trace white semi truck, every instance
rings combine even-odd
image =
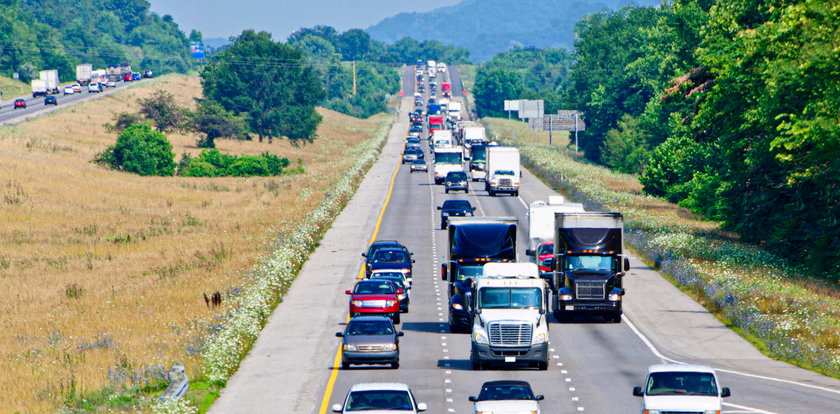
[[[520,154],[518,148],[512,147],[491,146],[487,148],[485,171],[486,172],[485,185],[485,189],[492,198],[500,193],[507,193],[518,197],[521,180]]]
[[[547,317],[549,292],[546,283],[537,276],[536,265],[529,263],[492,263],[486,265],[482,277],[476,280],[472,298],[473,325],[472,329],[470,361],[474,370],[481,370],[493,363],[509,365],[524,363],[542,370],[548,369],[549,334]]]

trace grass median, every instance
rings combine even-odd
[[[692,296],[725,323],[767,355],[836,378],[840,378],[840,290],[836,276],[813,275],[763,250],[758,246],[740,242],[737,235],[721,230],[719,223],[703,220],[681,207],[644,194],[636,176],[614,172],[606,168],[585,162],[569,140],[568,133],[554,133],[554,147],[548,147],[548,131],[531,131],[525,123],[503,119],[483,119],[491,137],[497,137],[501,144],[519,146],[524,163],[532,172],[574,201],[583,203],[588,211],[616,211],[624,213],[626,243],[647,262],[659,270],[677,286]]]
[[[136,100],[162,88],[175,95],[181,105],[192,107],[201,90],[197,77],[170,76],[152,80],[99,99],[73,105],[17,126],[0,128],[0,284],[6,300],[0,301],[0,319],[6,331],[0,340],[0,385],[0,412],[53,412],[61,406],[79,412],[117,406],[122,410],[150,410],[146,397],[165,387],[165,373],[172,364],[186,365],[188,376],[199,380],[208,376],[208,340],[225,329],[231,315],[260,280],[258,269],[266,267],[285,240],[295,240],[304,224],[316,225],[305,248],[311,248],[331,217],[313,217],[311,212],[340,208],[355,188],[345,179],[366,167],[359,161],[378,151],[394,116],[379,115],[363,120],[320,109],[323,120],[314,143],[297,147],[282,139],[270,144],[251,141],[216,141],[221,152],[256,155],[268,151],[293,160],[301,159],[306,172],[298,175],[242,178],[143,177],[102,168],[90,162],[105,146],[113,144],[117,136],[102,127],[118,112],[137,110]],[[195,134],[167,134],[176,154],[199,154]],[[218,291],[221,303],[204,302]],[[297,256],[293,265],[298,266],[306,258]]]

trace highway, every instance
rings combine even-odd
[[[640,399],[632,395],[632,387],[641,385],[649,365],[665,362],[701,363],[717,368],[723,386],[731,387],[733,396],[724,400],[725,413],[837,413],[840,409],[840,381],[766,358],[631,253],[631,273],[626,277],[625,315],[621,324],[606,323],[596,319],[559,324],[551,317],[550,334],[551,362],[548,371],[498,368],[473,372],[469,365],[470,335],[449,333],[447,321],[447,284],[440,280],[440,265],[446,254],[447,242],[436,207],[448,198],[466,198],[477,207],[476,216],[511,216],[519,219],[519,260],[528,260],[524,253],[527,236],[527,204],[557,194],[525,169],[519,197],[489,197],[481,183],[472,183],[470,194],[445,194],[442,186],[433,185],[432,173],[410,173],[407,166],[397,166],[407,125],[406,114],[413,105],[411,84],[404,87],[400,118],[379,161],[364,180],[357,195],[310,258],[292,289],[277,309],[255,345],[210,412],[215,413],[239,413],[276,412],[315,413],[329,412],[330,405],[342,402],[346,391],[354,384],[364,382],[403,382],[412,388],[418,401],[428,403],[430,413],[472,413],[468,396],[477,394],[483,381],[503,379],[529,380],[535,392],[547,398],[541,403],[542,413],[639,413]],[[335,361],[340,341],[333,334],[342,329],[348,315],[346,289],[351,289],[363,263],[360,255],[373,235],[378,239],[398,239],[415,254],[414,275],[410,312],[402,315],[401,366],[396,371],[384,366],[337,368]],[[405,80],[414,80],[413,68],[407,68]],[[452,90],[459,96],[459,80]],[[429,159],[428,144],[422,143]]]
[[[82,87],[82,92],[64,96],[63,92],[64,84],[60,88],[60,93],[53,95],[57,98],[58,105],[45,105],[43,96],[33,98],[30,94],[25,96],[15,97],[4,97],[0,105],[0,125],[8,125],[43,114],[47,109],[61,108],[67,104],[83,100],[92,99],[112,93],[114,91],[143,81],[125,82],[116,82],[116,87],[112,88],[106,88],[104,92],[98,93],[88,93],[86,85]],[[13,105],[16,98],[22,98],[26,100],[27,107],[15,109]]]

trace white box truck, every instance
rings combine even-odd
[[[454,101],[450,101],[448,108],[448,113],[449,119],[456,121],[461,121],[461,112],[462,106],[460,102]]]
[[[535,275],[537,270],[535,265],[530,263],[494,263],[486,265],[481,278],[474,281],[475,285],[472,302],[473,321],[470,359],[473,370],[481,370],[489,364],[496,363],[508,365],[524,363],[542,370],[548,369],[548,361],[549,339],[547,313],[548,291],[546,283]]]
[[[555,213],[566,212],[585,212],[582,203],[566,203],[563,196],[549,196],[548,202],[542,201],[537,201],[530,203],[527,215],[529,222],[529,241],[528,250],[532,251],[536,248],[538,244],[548,241],[554,241],[555,236],[554,231]]]
[[[491,197],[495,197],[498,193],[507,193],[518,197],[521,180],[520,154],[518,148],[512,147],[490,146],[487,148],[485,172],[486,172],[485,185],[485,189]]]
[[[32,97],[44,96],[48,94],[46,85],[46,81],[39,79],[31,80]]]
[[[47,93],[51,94],[55,94],[59,93],[59,76],[57,70],[45,70],[39,72],[39,78],[45,82],[46,86]]]
[[[76,80],[79,84],[83,86],[88,85],[91,81],[93,69],[92,64],[80,64],[76,66]]]
[[[443,184],[447,174],[452,171],[463,171],[463,149],[459,146],[452,146],[448,147],[434,148],[434,176],[435,184]]]
[[[446,148],[454,146],[453,135],[451,131],[447,130],[434,130],[432,137],[433,148]]]

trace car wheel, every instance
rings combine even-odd
[[[465,192],[465,194],[469,194],[469,189],[466,189]]]
[[[445,193],[448,194],[449,193],[449,189],[445,189]]]
[[[343,362],[341,363],[341,367],[344,371],[345,370],[349,369],[351,364],[348,362]]]
[[[394,324],[399,324],[401,323],[401,319],[399,314],[397,314],[394,318]]]
[[[394,369],[398,369],[400,365],[399,361],[398,361],[390,364],[391,368]]]

